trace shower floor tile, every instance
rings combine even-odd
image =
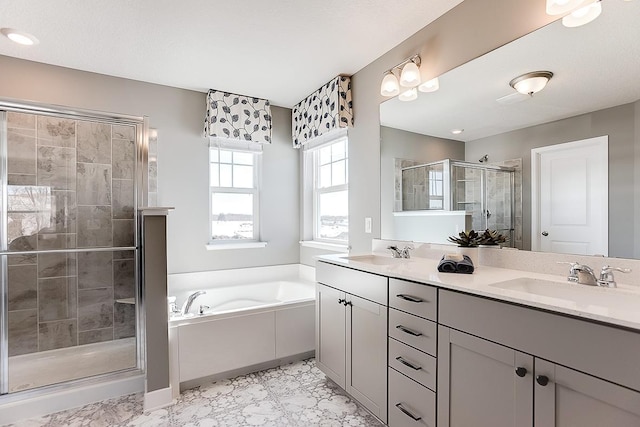
[[[261,426],[283,427],[292,426],[354,427],[383,426],[377,420],[316,368],[314,358],[267,370],[211,383],[183,392],[173,406],[143,414],[143,398],[141,394],[132,395],[88,405],[78,408],[20,422],[12,425],[18,427],[32,427],[83,426],[100,427],[123,426],[216,427]]]

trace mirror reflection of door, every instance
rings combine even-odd
[[[538,148],[531,150],[532,166],[532,250],[548,252],[590,255],[608,255],[608,135],[594,138]]]

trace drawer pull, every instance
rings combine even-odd
[[[411,418],[415,421],[418,421],[422,419],[421,417],[418,417],[414,415],[409,411],[403,407],[401,403],[397,403],[395,406],[402,412],[406,415]]]
[[[424,300],[418,297],[413,296],[411,295],[401,294],[397,294],[396,297],[403,299],[410,302],[416,303],[420,303],[424,302]]]
[[[419,366],[417,366],[407,361],[400,356],[399,356],[395,358],[395,359],[406,366],[407,366],[415,370],[420,370],[423,369]]]
[[[423,334],[421,333],[405,327],[402,325],[397,325],[396,328],[403,332],[416,337],[422,336]]]

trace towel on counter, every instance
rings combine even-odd
[[[463,255],[463,259],[457,262],[449,259],[445,256],[443,256],[437,267],[439,272],[454,273],[470,274],[474,272],[474,266],[472,261],[470,257],[466,255]]]

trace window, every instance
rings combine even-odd
[[[313,166],[313,240],[331,243],[348,244],[348,141],[346,137],[340,137],[312,150]]]
[[[259,207],[259,165],[261,157],[259,153],[243,151],[212,146],[210,150],[210,239],[212,243],[221,242],[234,242],[259,241],[258,211]]]

